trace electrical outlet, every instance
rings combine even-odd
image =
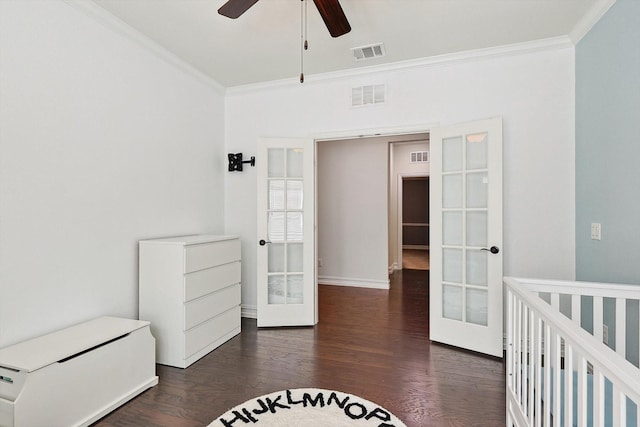
[[[591,223],[591,239],[594,240],[601,240],[601,224],[599,223]]]
[[[323,267],[323,260],[320,258],[318,258],[318,267]]]
[[[603,324],[603,343],[608,344],[609,344],[609,335],[608,326],[605,324]]]

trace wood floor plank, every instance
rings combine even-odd
[[[181,369],[158,365],[159,384],[95,423],[95,427],[121,427],[138,426],[161,427],[204,427],[228,409],[253,397],[288,388],[313,387],[337,390],[357,395],[380,404],[404,421],[408,427],[489,427],[505,425],[505,385],[503,361],[429,342],[428,333],[428,271],[404,270],[393,273],[391,290],[368,289],[323,285],[319,287],[320,323],[314,327],[257,329],[254,319],[242,319],[242,333],[186,369]]]

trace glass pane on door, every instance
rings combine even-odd
[[[284,265],[285,261],[284,252],[285,245],[283,244],[273,243],[268,246],[268,273],[279,273],[284,272]]]
[[[462,137],[454,137],[452,138],[445,138],[442,143],[443,158],[442,167],[443,172],[460,171],[462,168]]]
[[[285,153],[284,149],[280,148],[273,148],[268,150],[268,177],[283,177],[285,169],[284,157]]]
[[[286,303],[291,304],[303,304],[303,275],[299,274],[293,275],[287,275],[287,299]]]
[[[488,197],[487,188],[488,181],[486,172],[481,173],[471,173],[467,174],[466,185],[466,208],[487,208],[487,201]]]
[[[463,240],[462,239],[462,227],[463,223],[462,218],[462,213],[458,211],[454,211],[450,212],[445,211],[443,214],[443,245],[461,245]]]
[[[269,275],[268,280],[268,304],[280,304],[284,303],[285,294],[284,287],[285,275]]]
[[[463,320],[462,313],[462,288],[458,286],[444,285],[443,288],[443,317],[456,320]]]
[[[296,148],[292,148],[287,150],[287,177],[292,178],[301,178],[303,175],[303,156],[304,152],[303,149]]]
[[[303,271],[303,243],[289,243],[287,246],[287,271],[293,273],[298,272],[298,273]]]
[[[487,158],[488,153],[487,140],[488,136],[486,132],[484,133],[466,135],[466,148],[467,152],[466,156],[467,160],[467,170],[480,169],[487,169]]]
[[[466,214],[466,242],[467,246],[484,247],[488,245],[487,236],[488,228],[487,219],[487,211],[468,211]]]
[[[269,180],[268,203],[268,208],[272,210],[284,209],[284,203],[285,197],[284,186],[285,180]]]
[[[297,210],[301,210],[303,207],[303,181],[295,180],[287,180],[287,209]]]
[[[488,317],[487,308],[487,291],[485,290],[467,289],[466,302],[466,317],[468,322],[480,325],[486,326]]]
[[[461,208],[463,200],[463,182],[461,174],[452,174],[442,176],[443,188],[443,202],[442,204],[443,208]]]

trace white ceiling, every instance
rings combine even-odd
[[[604,0],[339,0],[352,27],[351,32],[339,38],[331,38],[312,0],[308,0],[307,22],[309,49],[304,55],[304,73],[309,75],[398,62],[569,35],[590,16],[596,15]],[[229,87],[298,77],[301,69],[301,0],[261,0],[235,21],[219,15],[216,10],[227,0],[92,0],[97,4],[225,87]],[[381,58],[356,62],[349,48],[383,42],[387,54]]]

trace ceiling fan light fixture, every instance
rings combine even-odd
[[[360,61],[365,60],[372,59],[380,57],[385,56],[385,51],[383,43],[374,44],[352,48],[351,49],[352,52],[356,61]]]

